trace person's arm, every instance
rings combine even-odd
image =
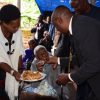
[[[51,64],[57,64],[61,66],[64,64],[65,64],[69,61],[69,57],[62,57],[50,56],[49,59],[50,60],[46,63]],[[67,66],[67,65],[66,64],[66,66]]]
[[[76,42],[76,46],[78,46],[78,48],[75,48],[78,50],[77,54],[79,58],[80,66],[80,68],[75,72],[71,73],[71,77],[77,84],[81,84],[85,81],[91,80],[94,79],[95,81],[95,76],[97,80],[98,78],[97,79],[99,72],[100,74],[100,41],[99,36],[100,38],[100,32],[99,25],[97,24],[91,24],[90,23],[89,24],[90,20],[87,24],[87,22],[83,22],[83,24],[80,20],[81,23],[79,23],[79,26],[86,26],[84,27],[80,27],[81,29],[82,30],[78,30],[79,34],[76,32],[76,36],[75,38],[77,39],[73,40]],[[98,23],[93,20],[91,20],[91,22],[96,23]],[[91,27],[91,30],[88,29]],[[88,20],[89,19],[85,20],[88,21]],[[81,32],[81,36],[80,34]]]
[[[60,57],[50,56],[49,59],[50,60],[46,63],[51,64],[55,64],[52,66],[54,70],[55,68],[56,70],[57,65],[61,65],[60,66],[63,64],[67,64],[65,63],[69,61],[69,57]],[[68,78],[65,80],[73,82],[74,82],[70,75],[70,73],[67,74],[66,73],[64,77]],[[75,55],[72,57],[75,58]],[[65,82],[64,84],[66,84],[66,81]]]
[[[14,76],[17,81],[21,80],[20,79],[20,74],[9,66],[7,63],[1,62],[0,65],[0,69],[2,69],[4,71],[9,73],[13,76]]]
[[[21,73],[22,73],[25,68],[23,66],[22,55],[19,57],[18,68],[18,72]]]

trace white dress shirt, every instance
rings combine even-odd
[[[72,22],[73,16],[72,16],[69,23],[69,31],[72,36]],[[60,64],[60,57],[58,57],[57,62],[59,66]],[[74,82],[71,77],[69,72],[68,76],[71,81]]]

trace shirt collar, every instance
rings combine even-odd
[[[69,31],[71,35],[73,34],[72,31],[72,22],[73,16],[72,16],[69,23]]]

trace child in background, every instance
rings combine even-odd
[[[39,42],[39,44],[45,46],[48,52],[51,52],[51,49],[53,45],[53,43],[52,39],[51,39],[49,34],[48,31],[44,31],[43,37]]]
[[[31,39],[31,41],[30,39],[28,43],[29,47],[29,48],[26,49],[23,56],[23,66],[28,68],[25,69],[30,69],[31,65],[32,60],[33,62],[34,56],[34,52],[33,54],[34,48],[35,48],[37,44],[35,40]]]

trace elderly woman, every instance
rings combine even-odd
[[[32,63],[31,70],[37,70],[46,74],[47,75],[46,78],[49,84],[53,86],[54,88],[56,85],[55,81],[59,70],[58,71],[59,67],[58,68],[57,70],[54,70],[50,64],[44,64],[44,61],[46,63],[49,59],[50,54],[44,46],[40,45],[38,45],[34,50],[34,54],[36,58],[34,59]]]
[[[46,73],[47,77],[46,75],[46,79],[50,85],[52,85],[56,90],[59,95],[61,95],[61,90],[60,86],[57,85],[56,82],[55,82],[60,72],[60,67],[58,64],[55,70],[54,67],[54,65],[48,64],[47,63],[47,62],[49,59],[51,55],[46,49],[44,46],[40,45],[39,44],[36,48],[35,46],[34,53],[34,54],[36,57],[32,63],[31,68],[31,70],[36,71],[36,70],[40,71],[44,73]],[[68,86],[69,85],[65,85],[64,87],[63,85],[63,98],[69,100],[75,100],[70,98],[74,98],[75,94],[74,96],[73,93],[72,89],[74,88],[70,85]],[[71,92],[72,94],[73,95],[71,95]],[[73,96],[74,97],[70,97],[72,96]]]

